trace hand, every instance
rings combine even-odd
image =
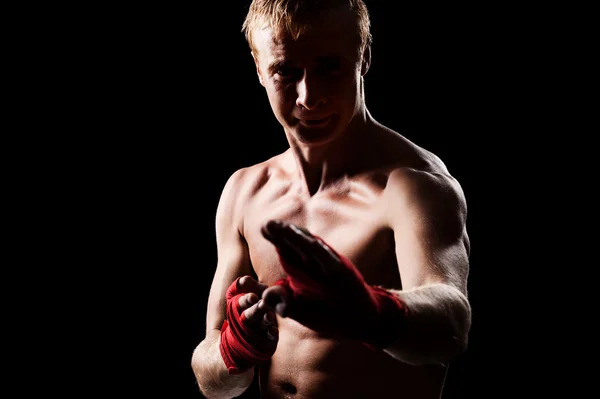
[[[288,276],[263,291],[262,297],[280,316],[293,318],[302,324],[323,334],[360,340],[373,348],[384,348],[390,343],[407,314],[407,308],[396,296],[382,288],[368,285],[360,273],[350,260],[339,254],[320,238],[293,224],[271,221],[262,228],[263,236],[276,246],[284,270]]]
[[[268,360],[275,351],[278,339],[278,331],[274,312],[266,306],[265,302],[259,298],[267,286],[247,275],[237,279],[231,284],[226,293],[227,307],[226,319],[222,325],[220,346],[221,354],[230,374],[238,374],[247,370],[256,364]]]
[[[239,308],[243,313],[249,327],[253,329],[257,328],[265,333],[270,340],[278,341],[278,329],[274,310],[268,306],[261,298],[262,293],[269,286],[259,282],[250,276],[243,276],[237,280],[237,288],[229,294],[231,296],[233,292],[237,292],[237,296],[239,301]]]

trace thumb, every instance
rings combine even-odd
[[[279,315],[285,317],[288,306],[293,296],[293,292],[289,285],[289,280],[286,278],[277,281],[263,292],[262,297],[263,301]]]

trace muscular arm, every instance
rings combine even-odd
[[[394,232],[397,259],[402,283],[402,290],[392,292],[400,297],[407,305],[410,312],[406,327],[386,352],[398,359],[411,364],[445,363],[466,350],[471,322],[471,310],[467,295],[468,257],[468,238],[466,230],[466,206],[463,194],[457,182],[446,176],[404,169],[396,171],[391,175],[386,194],[391,209],[390,224]]]
[[[253,368],[242,374],[236,375],[229,375],[219,349],[221,327],[225,319],[226,309],[226,290],[236,278],[243,275],[250,274],[251,269],[247,247],[243,238],[240,234],[240,213],[237,207],[237,199],[242,171],[238,171],[231,176],[224,188],[217,209],[216,215],[217,265],[209,295],[206,320],[206,337],[196,348],[193,354],[191,365],[201,391],[208,398],[230,398],[241,395],[251,384],[254,373]]]

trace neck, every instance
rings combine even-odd
[[[290,143],[290,152],[293,157],[295,172],[304,185],[304,188],[311,196],[331,186],[350,175],[359,168],[361,163],[364,158],[372,128],[376,123],[366,108],[362,113],[358,113],[342,134],[330,141],[319,145],[308,145],[294,141]]]

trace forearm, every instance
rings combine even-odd
[[[393,357],[410,364],[426,364],[445,363],[464,352],[468,344],[468,336],[471,324],[471,311],[469,303],[465,295],[455,287],[443,284],[433,284],[405,291],[390,291],[399,297],[407,306],[409,310],[409,315],[406,320],[406,324],[394,342],[385,351]]]
[[[202,341],[195,350],[192,357],[192,366],[199,388],[205,397],[209,399],[227,399],[239,396],[246,391],[252,382],[254,375],[254,367],[244,373],[236,375],[230,375],[227,370],[219,349],[220,335],[216,332]]]

